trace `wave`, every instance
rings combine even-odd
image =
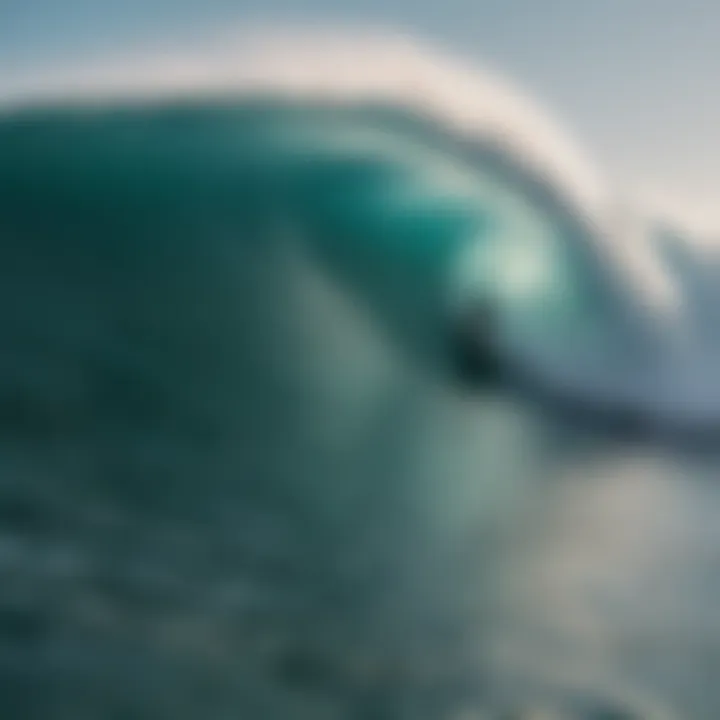
[[[77,183],[95,179],[101,162],[117,170],[120,152],[125,173],[132,156],[136,172],[151,165],[159,172],[155,180],[168,184],[161,168],[173,166],[176,183],[212,186],[233,181],[236,205],[257,211],[272,196],[276,206],[264,210],[283,235],[305,235],[332,267],[386,317],[397,316],[392,325],[393,336],[428,345],[416,326],[424,315],[427,336],[448,306],[470,305],[476,297],[498,306],[507,353],[524,358],[554,383],[587,386],[622,397],[638,395],[638,356],[658,355],[658,321],[649,307],[658,301],[658,277],[668,287],[642,231],[633,235],[620,220],[621,205],[568,134],[511,85],[398,36],[376,34],[278,32],[234,38],[231,43],[193,52],[168,50],[6,80],[0,88],[4,135],[9,146],[29,112],[38,134],[26,142],[47,146],[55,164],[74,174]],[[6,179],[25,159],[16,147],[4,164]],[[77,170],[96,162],[84,181]],[[419,263],[426,265],[424,285],[418,281]],[[645,398],[657,392],[644,387]]]

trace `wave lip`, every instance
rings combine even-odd
[[[457,135],[484,144],[494,144],[531,172],[541,175],[570,199],[572,205],[598,221],[609,205],[608,192],[596,169],[586,158],[576,142],[552,118],[506,80],[478,70],[448,54],[433,52],[423,43],[397,33],[341,29],[307,30],[300,27],[242,33],[216,44],[182,49],[172,47],[138,52],[131,56],[101,59],[75,67],[44,69],[0,81],[0,109],[49,102],[157,101],[161,99],[256,93],[270,94],[301,101],[321,100],[342,103],[381,101],[432,116]]]

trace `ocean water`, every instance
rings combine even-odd
[[[720,659],[720,557],[715,517],[720,504],[714,435],[720,404],[715,372],[717,295],[713,264],[678,232],[630,212],[563,132],[511,87],[402,39],[280,37],[240,44],[232,50],[120,60],[101,66],[5,81],[0,92],[0,709],[3,718],[433,720],[559,717],[713,720],[720,710],[714,670]],[[471,346],[470,372],[460,363],[458,339]]]

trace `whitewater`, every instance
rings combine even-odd
[[[447,719],[531,717],[541,711],[569,718],[717,718],[720,700],[710,669],[720,660],[716,431],[720,426],[718,295],[715,259],[690,241],[692,234],[624,198],[565,130],[510,83],[399,34],[333,30],[249,33],[200,48],[170,48],[2,78],[0,94],[0,708],[10,717]],[[471,379],[458,374],[455,339],[468,331],[474,353],[491,346],[496,364]],[[509,384],[505,369],[525,370],[530,386]],[[566,400],[581,404],[584,413],[568,415]]]

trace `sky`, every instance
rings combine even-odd
[[[121,52],[157,38],[180,40],[235,26],[294,22],[387,27],[420,36],[480,65],[497,69],[538,99],[571,129],[605,173],[704,232],[720,235],[720,209],[713,200],[720,186],[720,95],[716,81],[720,68],[720,3],[705,0],[399,0],[65,0],[0,0],[0,68],[4,74],[94,55],[103,51]]]

